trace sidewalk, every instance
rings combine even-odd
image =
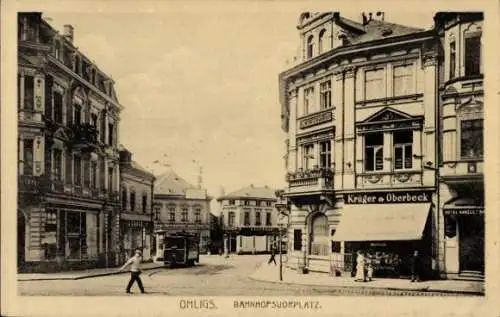
[[[370,282],[355,282],[353,278],[349,277],[333,277],[326,273],[309,272],[308,274],[298,274],[295,270],[287,269],[283,264],[283,281],[279,281],[279,266],[269,265],[264,261],[249,277],[254,280],[288,284],[298,284],[312,286],[348,287],[357,288],[375,288],[392,290],[413,291],[428,291],[477,295],[484,295],[484,282],[478,281],[444,280],[436,280],[413,283],[405,279],[394,279],[384,278],[374,279]]]
[[[69,271],[54,273],[17,273],[17,281],[31,281],[54,280],[76,280],[95,277],[111,275],[120,274],[125,274],[130,272],[127,270],[120,272],[118,271],[119,267],[115,268],[110,268],[94,269],[73,271]],[[163,267],[163,264],[159,263],[150,262],[142,264],[142,270],[144,271],[151,270]]]

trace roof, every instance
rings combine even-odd
[[[355,44],[373,41],[386,38],[394,37],[416,33],[424,31],[424,29],[416,28],[374,19],[363,26],[365,33],[355,37],[350,38],[350,43]],[[349,23],[357,23],[352,21]]]
[[[276,200],[275,190],[267,186],[261,187],[256,187],[251,185],[228,194],[217,198],[218,201],[225,199],[249,198],[264,199],[269,199]]]
[[[154,195],[184,195],[187,189],[196,189],[196,186],[192,185],[182,178],[171,169],[168,171],[158,176],[157,175],[154,191]]]
[[[144,168],[139,164],[135,161],[132,161],[131,163],[131,167],[137,170],[141,171],[145,173],[152,174],[150,175],[154,176],[151,171],[148,170]]]

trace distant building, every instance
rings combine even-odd
[[[174,233],[182,231],[199,234],[200,238],[200,252],[207,252],[210,241],[210,231],[211,223],[210,202],[213,198],[208,196],[206,190],[190,184],[179,176],[172,170],[158,176],[155,184],[154,193],[154,227],[155,231],[164,230],[168,233]],[[161,254],[157,251],[162,249],[162,243],[161,239],[158,235],[155,242],[156,250],[156,259],[161,258]]]
[[[151,260],[151,246],[154,238],[153,233],[153,220],[152,205],[154,185],[155,178],[153,174],[142,167],[132,159],[132,153],[122,147],[120,151],[121,200],[121,208],[119,216],[119,238],[120,256],[119,263],[122,263],[127,257],[131,256],[135,248],[141,248],[143,252],[143,260]]]
[[[117,216],[119,209],[119,156],[118,151],[120,114],[122,109],[115,92],[113,79],[96,65],[91,58],[80,51],[74,38],[74,27],[65,24],[63,32],[59,32],[43,19],[41,12],[18,13],[18,160],[18,263],[20,270],[46,271],[114,265],[117,241],[112,239],[117,236]]]
[[[268,187],[256,187],[252,185],[217,198],[217,200],[220,204],[220,217],[222,217],[222,225],[224,236],[224,247],[226,251],[234,253],[256,253],[269,252],[272,245],[276,241],[278,232],[278,227],[277,223],[278,219],[275,207],[276,199],[275,190]]]

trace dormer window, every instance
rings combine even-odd
[[[309,59],[313,57],[314,49],[314,37],[311,35],[310,35],[307,40],[307,58]]]

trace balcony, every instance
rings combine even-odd
[[[93,125],[86,123],[82,124],[76,124],[71,126],[72,134],[71,143],[74,148],[86,149],[91,150],[98,147],[98,134],[97,130]]]
[[[42,117],[42,113],[38,111],[36,111],[32,109],[20,109],[19,112],[19,120],[20,122],[29,123],[34,123],[42,125],[43,123]]]
[[[27,192],[31,193],[40,191],[41,187],[41,180],[39,176],[27,175],[19,175],[18,180],[18,191],[21,192]]]
[[[333,190],[333,173],[332,169],[328,168],[314,168],[305,170],[299,169],[298,171],[294,172],[287,173],[286,180],[289,184],[289,193],[293,193],[314,191],[318,191]]]
[[[329,122],[334,120],[334,116],[333,111],[335,109],[329,109],[322,111],[307,115],[301,118],[299,118],[299,125],[300,129],[305,129],[314,126]]]

